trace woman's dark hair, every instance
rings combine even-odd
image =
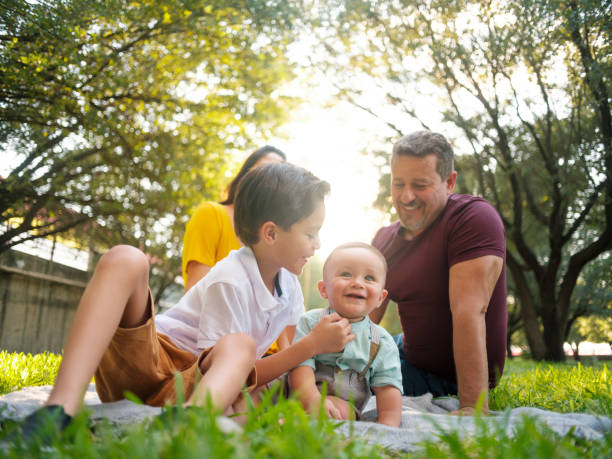
[[[246,159],[238,173],[230,183],[227,188],[227,198],[219,204],[226,205],[233,205],[238,185],[240,181],[255,165],[260,159],[270,154],[275,154],[281,157],[285,161],[287,160],[285,153],[275,147],[267,145],[256,150]]]
[[[318,202],[322,201],[329,192],[331,186],[325,181],[321,180],[305,169],[285,162],[266,164],[251,170],[243,179],[238,187],[234,209],[234,220],[236,234],[245,245],[251,246],[259,241],[259,229],[266,221],[272,221],[286,231],[294,224],[306,218],[313,213]]]

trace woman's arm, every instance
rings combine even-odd
[[[186,270],[187,276],[187,280],[185,284],[184,294],[209,272],[211,269],[211,267],[207,265],[191,260],[187,265]]]

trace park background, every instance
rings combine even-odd
[[[612,126],[610,114],[610,5],[605,2],[524,0],[508,2],[296,1],[153,1],[142,2],[73,0],[69,1],[7,1],[0,6],[0,149],[0,223],[0,287],[2,291],[2,348],[23,351],[32,339],[48,350],[61,350],[60,330],[67,329],[86,275],[21,255],[24,250],[61,261],[61,249],[69,263],[91,271],[98,255],[117,242],[134,244],[150,255],[152,288],[158,304],[171,304],[180,293],[180,255],[184,225],[195,206],[203,200],[218,200],[243,159],[255,148],[268,143],[284,150],[291,161],[307,168],[331,183],[321,249],[301,277],[308,308],[322,304],[315,287],[322,259],[336,244],[349,240],[370,241],[376,229],[394,218],[388,197],[388,159],[393,140],[416,129],[427,128],[445,133],[455,146],[459,179],[456,191],[486,196],[501,213],[506,228],[509,281],[509,340],[536,359],[564,360],[564,343],[612,341]],[[392,308],[384,321],[393,333],[399,330]]]

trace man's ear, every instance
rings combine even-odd
[[[320,295],[322,298],[327,299],[328,297],[327,295],[325,286],[323,281],[321,280],[317,284]]]
[[[456,171],[452,171],[447,177],[445,181],[446,191],[447,195],[451,194],[454,188],[456,181],[457,176],[457,172]]]
[[[274,244],[277,238],[278,231],[278,227],[275,223],[271,221],[267,221],[262,224],[259,231],[259,239],[265,243],[269,245]]]

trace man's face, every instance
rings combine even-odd
[[[394,155],[391,162],[391,193],[394,206],[398,214],[400,222],[405,231],[405,238],[411,240],[426,229],[440,215],[446,204],[449,195],[453,190],[456,178],[456,171],[451,172],[443,181],[436,169],[438,159],[434,153],[423,157],[418,157],[407,155]]]

